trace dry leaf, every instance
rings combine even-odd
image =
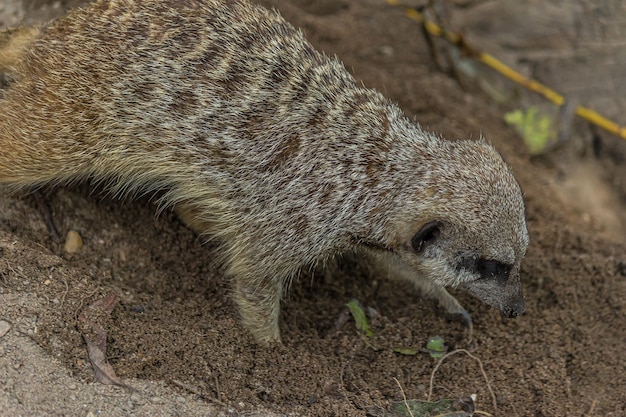
[[[81,334],[87,345],[88,355],[94,371],[96,379],[99,383],[110,385],[126,386],[121,379],[117,377],[113,368],[108,362],[106,356],[106,344],[107,334],[103,327],[97,323],[99,317],[103,312],[106,316],[110,315],[117,301],[117,297],[115,293],[111,292],[106,296],[90,305],[78,318]]]

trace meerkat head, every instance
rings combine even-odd
[[[529,242],[521,190],[504,160],[491,146],[482,141],[439,142],[432,154],[436,161],[431,168],[418,173],[422,188],[412,187],[407,183],[406,190],[410,195],[401,209],[401,215],[395,229],[394,243],[389,248],[415,271],[417,279],[427,279],[436,285],[463,288],[487,304],[498,308],[505,317],[515,317],[521,315],[525,310],[519,275],[521,260],[525,254]]]

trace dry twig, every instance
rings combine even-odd
[[[394,377],[393,379],[394,379],[400,389],[401,393],[402,393],[404,404],[411,417],[415,417],[414,416],[410,408],[404,391],[400,383],[397,378]]]
[[[444,361],[449,357],[458,353],[463,353],[467,354],[470,358],[474,359],[478,364],[481,372],[486,383],[487,388],[492,398],[492,402],[494,410],[494,414],[497,415],[497,403],[495,394],[492,389],[485,371],[481,360],[477,357],[473,355],[465,349],[458,349],[444,355],[439,361],[434,368],[431,374],[428,397],[427,400],[430,401],[432,396],[434,381],[435,374]]]

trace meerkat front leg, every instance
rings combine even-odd
[[[279,320],[280,308],[280,303],[283,287],[283,280],[278,276],[269,273],[265,274],[256,270],[251,265],[259,264],[248,259],[235,249],[230,251],[229,260],[229,274],[233,277],[234,287],[234,301],[237,306],[244,325],[253,335],[257,341],[263,343],[280,342]],[[200,235],[210,232],[214,224],[204,216],[202,211],[189,204],[181,203],[174,208],[177,215],[187,226]]]
[[[282,290],[282,286],[270,279],[264,282],[259,282],[257,277],[257,283],[252,284],[245,278],[241,278],[236,280],[234,299],[237,305],[244,325],[253,335],[258,342],[265,343],[281,342],[279,326],[280,301]]]
[[[258,342],[264,343],[281,342],[279,326],[280,303],[283,287],[282,279],[273,276],[255,274],[239,261],[230,267],[234,274],[234,300],[239,310],[244,325],[253,335]]]
[[[414,283],[424,296],[434,299],[451,315],[462,317],[465,322],[469,332],[469,338],[471,339],[473,332],[473,323],[470,315],[462,306],[455,297],[450,294],[444,287],[440,286],[418,276],[417,273],[406,265],[399,259],[385,252],[374,249],[365,249],[362,252],[373,273],[379,276],[387,277],[393,279],[400,279]]]

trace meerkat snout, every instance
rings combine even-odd
[[[525,309],[525,305],[521,290],[519,283],[519,274],[515,269],[515,265],[510,264],[490,259],[479,258],[475,259],[464,260],[463,264],[460,268],[465,268],[475,277],[472,281],[462,284],[465,289],[490,305],[499,308],[503,317],[510,318],[518,317],[524,313]]]

